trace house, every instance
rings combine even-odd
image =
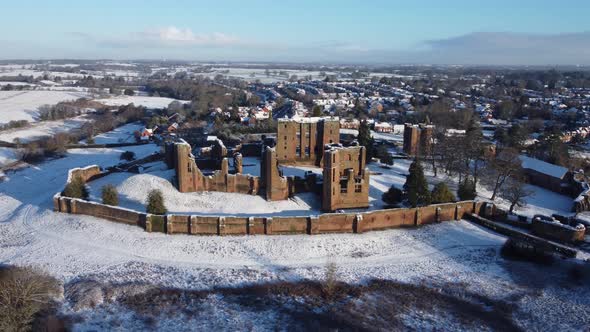
[[[340,128],[347,129],[359,129],[360,125],[360,121],[357,119],[341,119],[340,122]]]
[[[379,122],[374,125],[374,131],[377,132],[386,133],[390,133],[393,131],[393,127],[390,123],[384,122]]]
[[[519,158],[522,163],[521,165],[524,171],[528,181],[530,183],[558,193],[569,194],[572,180],[572,173],[565,167],[556,165],[537,159],[522,155]]]
[[[178,123],[175,122],[173,123],[168,127],[167,131],[170,133],[175,133],[177,130],[179,126]]]
[[[141,132],[140,135],[140,140],[143,141],[147,141],[149,140],[153,137],[154,133],[154,132],[157,127],[156,127],[153,129],[146,128],[144,127]]]

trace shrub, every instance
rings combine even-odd
[[[50,308],[53,297],[57,296],[60,292],[59,282],[51,277],[46,276],[35,270],[29,268],[13,267],[0,267],[0,331],[24,331],[33,329],[32,324],[36,316],[42,311]]]
[[[436,204],[439,203],[446,203],[453,202],[455,201],[455,197],[448,187],[445,182],[441,182],[437,184],[436,184],[431,194],[432,203]]]
[[[403,194],[402,190],[399,189],[393,186],[389,189],[389,190],[382,195],[382,200],[386,203],[390,205],[395,205],[401,202],[403,198]]]
[[[147,206],[147,212],[151,214],[164,215],[167,211],[167,210],[164,204],[163,194],[160,190],[154,189],[149,192],[147,200],[148,201]]]
[[[394,161],[393,156],[389,153],[388,153],[380,157],[381,162],[385,164],[390,166],[394,165]]]
[[[83,199],[87,199],[89,195],[85,181],[79,176],[75,176],[66,186],[62,194],[67,197],[78,198]]]
[[[122,153],[120,157],[121,160],[131,161],[135,159],[135,153],[131,151],[126,151]]]
[[[109,205],[116,206],[119,204],[118,193],[116,187],[111,184],[109,184],[102,187],[102,200],[103,204]]]
[[[324,294],[327,298],[331,298],[335,295],[337,287],[337,267],[335,263],[331,262],[326,264],[324,280],[322,287]]]
[[[458,195],[461,200],[471,200],[475,199],[476,195],[476,191],[475,184],[471,178],[466,178],[464,182],[460,183],[458,189]]]
[[[135,94],[135,92],[131,89],[125,89],[124,92],[125,95],[130,96],[134,96]]]

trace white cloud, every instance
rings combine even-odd
[[[147,30],[138,34],[139,36],[151,41],[155,41],[165,43],[172,43],[196,45],[229,45],[239,43],[239,39],[233,36],[218,32],[210,33],[194,33],[190,28],[180,28],[173,26],[165,27]]]

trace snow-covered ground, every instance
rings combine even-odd
[[[149,189],[158,189],[163,192],[166,206],[169,212],[174,213],[187,214],[196,213],[204,215],[210,214],[219,215],[258,215],[262,216],[283,215],[301,215],[318,214],[320,209],[317,197],[312,194],[302,194],[288,200],[269,202],[259,195],[248,195],[233,193],[211,192],[180,193],[171,183],[175,170],[168,170],[163,162],[148,164],[143,174],[115,173],[89,183],[91,199],[100,201],[102,185],[111,184],[116,185],[120,198],[119,205],[124,207],[142,211],[145,210],[147,196]],[[137,188],[144,188],[138,191]]]
[[[135,131],[141,131],[144,127],[144,125],[140,123],[130,123],[117,128],[112,131],[100,134],[94,137],[95,144],[100,144],[123,143],[132,143],[136,142],[134,134]]]
[[[113,149],[71,149],[65,158],[51,160],[6,175],[7,179],[0,183],[0,260],[2,264],[37,267],[65,282],[80,280],[97,280],[122,284],[142,283],[189,289],[210,289],[217,286],[237,286],[273,281],[323,280],[327,263],[335,263],[338,280],[356,284],[375,278],[428,286],[450,284],[459,285],[464,290],[510,303],[518,322],[533,324],[531,329],[576,330],[590,323],[588,317],[590,289],[569,279],[569,269],[581,260],[558,261],[551,267],[506,260],[499,253],[505,237],[465,221],[453,221],[412,229],[400,229],[360,234],[329,234],[321,235],[210,237],[148,233],[138,227],[120,224],[93,217],[52,212],[52,195],[63,188],[69,168],[96,164],[105,167],[119,163],[119,155],[125,150],[134,151],[139,159],[160,149],[151,144]],[[145,173],[137,175],[119,173],[91,182],[91,193],[96,199],[101,182],[117,184],[123,200],[140,206],[147,187],[159,186],[172,195],[165,203],[197,213],[220,211],[233,214],[248,213],[291,213],[293,207],[281,207],[276,209],[248,195],[232,196],[221,193],[198,193],[178,197],[168,180],[172,171],[166,170],[160,161],[147,165]],[[398,161],[390,170],[371,164],[370,171],[378,173],[371,176],[371,195],[373,200],[392,184],[402,185],[410,161]],[[561,208],[561,198],[551,196],[530,200],[531,209]],[[111,134],[108,139],[116,140],[127,135],[128,128]],[[216,302],[211,302],[213,308],[221,308]],[[250,157],[243,164],[255,163]],[[588,259],[588,254],[582,254],[580,259]]]
[[[15,162],[18,160],[18,154],[17,150],[12,148],[0,147],[0,167],[2,167]]]
[[[0,91],[0,123],[6,123],[13,120],[25,120],[33,122],[38,120],[38,108],[43,105],[52,105],[62,101],[71,100],[75,100],[81,98],[91,96],[85,92],[55,91],[27,91]]]
[[[85,74],[64,72],[52,71],[46,71],[38,70],[27,68],[22,68],[25,66],[17,66],[12,68],[6,67],[0,67],[0,77],[6,77],[27,76],[31,76],[34,78],[38,78],[48,74],[50,78],[58,76],[63,79],[70,78],[80,79],[89,75],[83,75]],[[93,75],[93,76],[97,77],[97,75]]]
[[[0,140],[7,142],[12,142],[17,138],[22,142],[26,142],[38,139],[40,138],[54,135],[58,133],[67,132],[81,128],[86,123],[91,120],[88,115],[83,115],[63,120],[49,121],[43,121],[34,123],[27,127],[11,129],[10,130],[0,131]]]
[[[375,140],[379,140],[395,142],[403,142],[403,134],[386,133],[371,131],[371,135]],[[348,129],[342,128],[344,129],[340,129],[340,133],[343,134],[349,134],[357,136],[358,134],[358,130],[354,129]]]
[[[178,100],[171,98],[160,97],[138,96],[118,96],[112,98],[102,99],[98,99],[95,101],[111,106],[121,106],[130,104],[134,104],[136,106],[143,106],[149,109],[162,109],[167,108],[170,103],[174,101],[178,101],[182,103],[188,103],[189,101]]]

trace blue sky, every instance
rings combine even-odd
[[[286,1],[210,1],[149,1],[122,0],[82,1],[57,0],[47,1],[6,1],[0,9],[0,58],[84,58],[205,60],[388,63],[504,64],[590,64],[590,0],[550,1],[539,0],[485,1],[359,1]]]

